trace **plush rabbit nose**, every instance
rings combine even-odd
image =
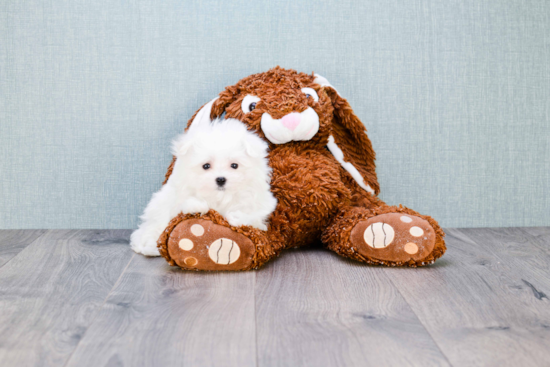
[[[292,131],[294,131],[296,128],[300,123],[300,114],[298,113],[290,113],[282,118],[281,122],[283,126]]]

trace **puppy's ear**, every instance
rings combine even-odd
[[[245,149],[246,154],[253,158],[263,158],[267,156],[268,145],[260,137],[249,131],[247,131],[244,136],[243,142]]]
[[[192,142],[193,140],[191,136],[193,132],[187,132],[180,135],[173,141],[172,146],[172,152],[174,159],[177,157],[181,157],[186,155],[192,146]]]
[[[165,175],[165,178],[162,185],[165,185],[172,174],[178,156],[180,157],[184,156],[188,152],[192,145],[191,143],[192,139],[189,139],[188,132],[178,136],[172,143],[171,149],[173,157]]]
[[[334,87],[329,83],[327,79],[315,73],[314,83],[320,84],[330,98],[334,109],[333,117],[332,132],[327,147],[344,168],[362,188],[369,192],[377,195],[379,192],[379,186],[375,169],[375,154],[370,140],[367,135],[365,127],[353,111],[346,99],[342,98]]]

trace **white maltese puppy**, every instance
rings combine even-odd
[[[141,217],[142,222],[138,229],[131,235],[130,245],[135,252],[150,256],[159,256],[157,240],[172,218],[181,213],[205,213],[210,209],[216,210],[234,226],[246,225],[267,231],[266,220],[275,209],[277,201],[270,190],[270,179],[271,169],[268,165],[267,154],[268,146],[261,138],[248,130],[244,124],[235,119],[217,120],[207,123],[192,125],[187,132],[177,137],[172,146],[172,152],[176,159],[173,171],[166,184],[154,194]]]

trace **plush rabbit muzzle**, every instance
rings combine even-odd
[[[261,120],[261,128],[268,140],[275,144],[283,144],[292,141],[306,141],[311,139],[319,131],[319,115],[310,107],[302,112],[293,112],[286,115],[279,119],[273,119],[271,115],[267,112],[263,113]]]

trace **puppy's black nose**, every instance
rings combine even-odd
[[[215,179],[217,180],[216,181],[219,186],[223,186],[226,182],[226,178],[224,177],[219,177]]]

